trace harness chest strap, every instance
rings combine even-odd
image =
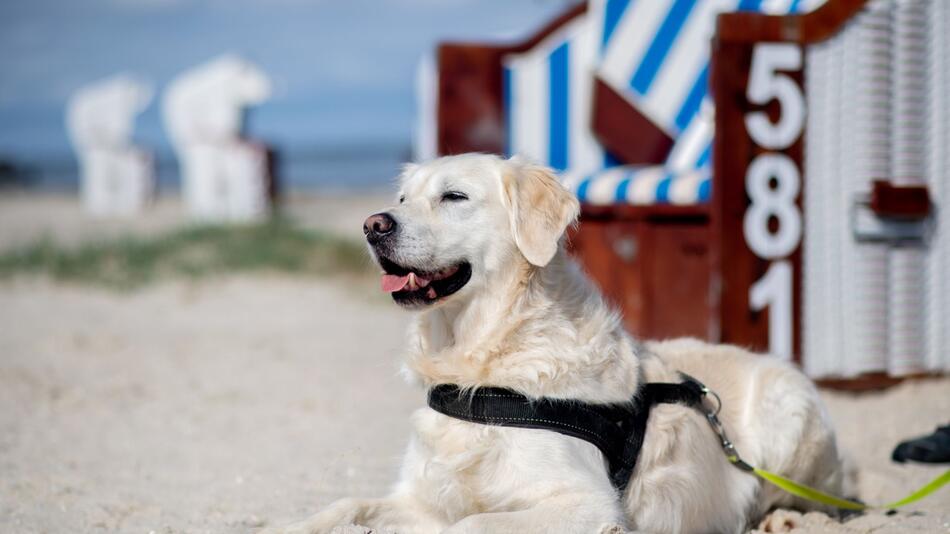
[[[464,392],[451,383],[434,386],[428,393],[428,404],[430,408],[449,417],[482,424],[549,430],[588,441],[597,447],[604,455],[608,463],[611,483],[620,491],[624,490],[633,472],[642,446],[650,410],[653,405],[663,403],[679,403],[694,407],[702,402],[704,387],[694,380],[688,379],[681,383],[648,383],[642,386],[636,397],[628,404],[589,404],[571,400],[547,398],[532,399],[508,389],[491,387]]]
[[[688,375],[681,373],[684,381],[680,383],[646,383],[629,404],[589,404],[571,400],[546,398],[532,399],[508,389],[490,387],[464,392],[454,384],[437,385],[428,392],[428,405],[435,411],[457,419],[483,424],[549,430],[588,441],[603,453],[608,463],[611,483],[621,492],[626,488],[636,464],[643,441],[651,407],[656,404],[682,404],[698,410],[705,416],[720,441],[728,461],[737,467],[801,498],[840,508],[857,510],[897,508],[923,499],[950,482],[950,469],[902,500],[879,506],[869,505],[831,495],[747,463],[739,455],[718,418],[719,398],[704,385]],[[702,401],[708,395],[713,395],[718,405],[714,410]]]

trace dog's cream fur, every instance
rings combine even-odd
[[[640,344],[625,333],[620,319],[563,250],[560,238],[578,214],[578,203],[548,170],[521,161],[467,154],[407,168],[402,178],[402,203],[389,211],[401,227],[393,259],[401,265],[433,270],[464,260],[472,264],[473,277],[459,292],[420,311],[411,332],[406,372],[420,384],[456,383],[465,387],[502,386],[533,396],[560,397],[600,403],[630,401],[640,381],[677,381],[676,369],[696,376],[722,397],[722,419],[739,451],[748,462],[836,494],[841,491],[842,475],[833,432],[812,383],[792,367],[770,357],[756,356],[739,348],[686,339]],[[455,420],[423,407],[412,416],[414,432],[393,494],[381,499],[343,499],[307,520],[277,532],[325,533],[337,525],[354,523],[406,533],[609,533],[624,528],[653,532],[741,532],[775,506],[808,507],[729,464],[702,414],[681,405],[658,405],[652,411],[637,468],[624,495],[619,496],[609,482],[602,453],[587,442],[550,431],[488,426]],[[462,190],[470,199],[448,203],[439,200],[444,190]]]

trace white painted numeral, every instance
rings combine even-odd
[[[762,153],[752,161],[746,172],[746,191],[751,201],[743,220],[743,233],[750,250],[759,258],[773,261],[765,275],[750,288],[749,299],[751,309],[755,311],[769,310],[769,352],[788,360],[792,357],[793,327],[792,266],[787,258],[798,247],[802,236],[802,218],[795,202],[801,190],[801,175],[794,162],[785,153]],[[745,117],[745,124],[751,138],[757,145],[769,150],[778,151],[786,149],[796,141],[803,130],[805,118],[805,103],[803,94],[794,79],[779,71],[797,71],[802,69],[802,53],[799,46],[785,43],[763,43],[756,46],[753,52],[747,96],[749,102],[764,106],[774,99],[779,102],[781,114],[777,122],[772,123],[764,111],[748,112]],[[779,225],[774,234],[768,226],[773,216]]]
[[[747,243],[752,251],[759,257],[765,259],[779,259],[791,254],[799,244],[802,231],[800,214],[795,202],[800,190],[800,178],[798,170],[793,161],[787,155],[776,153],[765,153],[758,156],[748,167],[746,177],[746,191],[752,201],[744,216],[743,227]],[[775,216],[778,223],[778,230],[773,234],[769,229],[769,218]],[[770,187],[771,178],[775,178],[776,188]]]
[[[764,105],[773,99],[777,99],[780,105],[781,113],[779,121],[773,125],[765,111],[749,112],[745,118],[746,127],[751,137],[760,147],[771,149],[785,149],[797,139],[803,128],[805,117],[805,104],[803,95],[795,81],[788,76],[777,71],[801,70],[802,64],[802,53],[800,48],[794,44],[780,43],[758,44],[754,49],[747,95],[748,100],[753,104]]]
[[[769,311],[769,349],[772,354],[783,359],[790,360],[792,355],[792,270],[789,260],[773,262],[765,275],[750,288],[749,299],[751,307],[754,311],[760,311],[768,307]]]

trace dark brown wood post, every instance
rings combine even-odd
[[[864,5],[864,0],[839,0],[830,2],[818,10],[803,16],[770,16],[752,13],[721,14],[712,53],[711,85],[716,111],[712,208],[714,264],[719,293],[717,316],[720,340],[774,353],[798,362],[801,358],[802,241],[804,232],[801,202],[804,185],[802,160],[807,110],[804,94],[805,45],[828,38]]]

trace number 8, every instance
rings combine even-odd
[[[791,159],[783,154],[762,154],[751,163],[746,174],[746,190],[752,202],[745,214],[743,222],[743,228],[747,243],[756,256],[766,259],[776,259],[784,257],[793,252],[798,245],[801,235],[801,217],[794,202],[800,190],[800,178],[797,168]],[[769,231],[768,223],[771,216],[776,216],[779,224],[778,231],[774,234]],[[776,178],[777,188],[770,188],[770,182],[772,177]]]

